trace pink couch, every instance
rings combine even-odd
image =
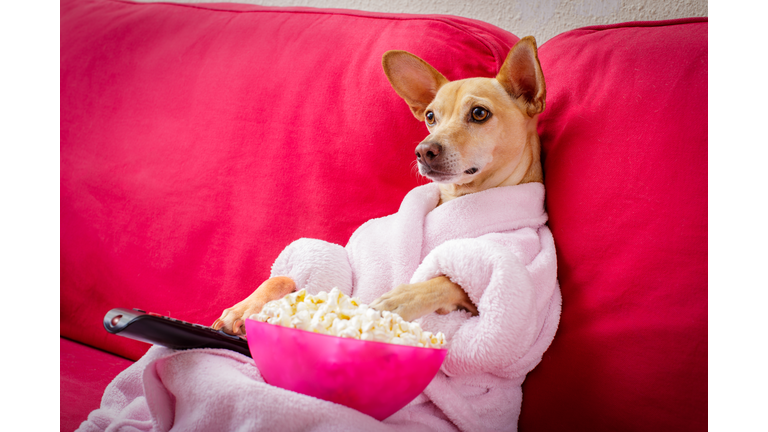
[[[209,325],[223,309],[245,296],[268,275],[270,265],[285,244],[304,236],[345,244],[354,229],[368,219],[393,213],[406,192],[424,181],[411,170],[414,146],[427,134],[388,84],[379,64],[384,50],[405,49],[427,60],[450,79],[494,75],[517,37],[492,25],[458,17],[385,14],[304,8],[275,8],[233,4],[141,4],[118,0],[61,0],[61,429],[72,430],[96,407],[106,384],[149,346],[106,333],[101,324],[105,312],[114,307],[135,307]],[[547,107],[540,120],[549,221],[557,246],[563,309],[559,332],[541,363],[526,379],[520,426],[521,431],[704,431],[707,425],[707,19],[690,19],[593,27],[569,31],[541,45],[539,53],[548,88]]]

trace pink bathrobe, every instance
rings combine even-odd
[[[478,309],[478,317],[459,310],[446,315],[431,314],[418,320],[424,330],[444,332],[449,342],[449,352],[440,371],[424,392],[404,408],[381,423],[352,409],[267,385],[249,358],[236,353],[213,349],[176,351],[154,346],[144,357],[118,376],[106,389],[101,408],[91,413],[79,430],[93,431],[124,426],[129,430],[155,431],[178,430],[213,431],[217,430],[412,431],[428,430],[455,431],[516,430],[522,399],[521,383],[539,361],[555,335],[560,315],[561,297],[557,281],[555,249],[544,209],[544,186],[538,183],[496,188],[455,199],[436,208],[440,196],[436,183],[418,187],[408,193],[396,214],[366,222],[353,234],[346,248],[319,240],[299,239],[286,248],[273,265],[272,276],[289,276],[312,294],[335,286],[368,304],[399,284],[419,282],[443,275],[462,286]]]

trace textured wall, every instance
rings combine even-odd
[[[306,6],[326,8],[340,8],[382,12],[456,15],[476,19],[490,23],[509,31],[520,37],[531,35],[535,36],[539,44],[562,32],[579,27],[630,21],[653,20],[708,16],[708,0],[685,0],[671,1],[649,0],[482,0],[471,2],[463,0],[434,0],[430,1],[396,0],[230,0],[231,2],[248,3],[272,6]],[[216,0],[184,0],[184,2],[216,2]]]

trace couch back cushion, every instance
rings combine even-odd
[[[115,307],[136,307],[193,322],[211,324],[225,308],[243,299],[268,277],[272,261],[289,242],[305,236],[343,244],[364,221],[396,212],[405,193],[423,181],[413,170],[414,147],[428,132],[389,85],[381,66],[382,53],[392,49],[407,50],[425,59],[450,79],[495,75],[517,37],[491,25],[459,17],[398,15],[304,8],[285,9],[233,4],[190,5],[137,3],[113,0],[63,0],[61,8],[61,335],[135,359],[144,353],[149,345],[108,334],[100,324],[106,312]]]
[[[648,431],[653,430],[702,431],[707,429],[707,79],[708,51],[706,18],[662,22],[632,23],[572,30],[548,41],[538,51],[548,86],[546,110],[540,118],[549,223],[556,241],[563,306],[558,334],[542,361],[525,382],[520,431]]]

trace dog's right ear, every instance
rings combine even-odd
[[[449,81],[439,72],[423,60],[416,56],[407,52],[406,51],[388,51],[383,55],[382,64],[385,73],[390,83],[398,95],[404,99],[417,119],[423,122],[426,108],[432,101],[440,88]]]

